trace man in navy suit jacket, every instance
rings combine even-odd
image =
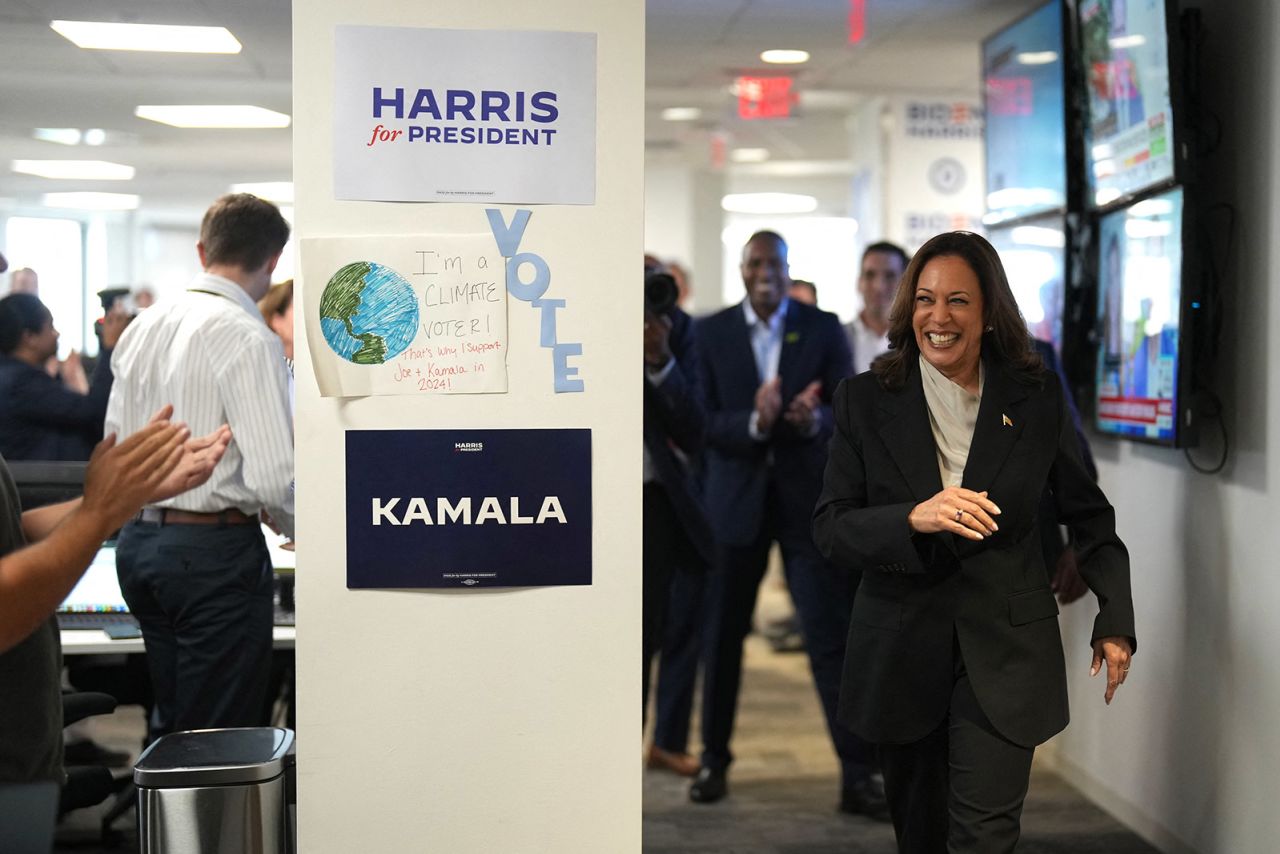
[[[701,769],[689,792],[694,802],[715,802],[724,796],[742,664],[742,651],[772,543],[780,544],[790,592],[799,614],[814,677],[844,774],[841,806],[851,811],[874,812],[883,808],[883,798],[868,797],[866,788],[874,760],[871,748],[836,721],[837,696],[855,578],[828,567],[815,548],[809,531],[809,514],[821,489],[827,442],[832,430],[831,397],[838,383],[852,371],[847,340],[836,316],[786,298],[790,283],[786,243],[777,233],[765,231],[753,235],[744,248],[741,269],[747,299],[699,322],[697,345],[707,419],[704,496],[716,541],[716,559],[709,587],[702,718],[704,750]]]

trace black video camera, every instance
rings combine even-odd
[[[110,287],[97,292],[102,308],[104,316],[119,308],[125,311],[131,319],[137,316],[128,305],[128,298],[131,292],[129,287]],[[94,321],[94,331],[100,342],[102,333],[103,317]]]
[[[675,279],[667,272],[652,272],[646,274],[644,286],[644,301],[646,311],[658,315],[668,314],[677,306],[679,291]]]

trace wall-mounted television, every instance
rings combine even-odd
[[[1000,256],[1012,291],[1032,337],[1050,342],[1061,359],[1063,336],[1063,317],[1066,276],[1066,235],[1062,215],[1054,215],[1025,220],[1016,225],[992,227],[988,231],[988,238]]]
[[[1085,166],[1089,203],[1098,210],[1117,205],[1147,191],[1161,189],[1180,179],[1176,131],[1181,132],[1179,77],[1179,41],[1170,37],[1170,24],[1177,20],[1171,0],[1079,0],[1077,7],[1079,27],[1079,58],[1087,108],[1085,135]]]
[[[1095,423],[1101,432],[1181,447],[1195,445],[1197,425],[1191,360],[1205,313],[1196,251],[1189,244],[1188,210],[1181,187],[1146,198],[1101,216],[1098,225],[1098,316],[1100,336],[1096,373]]]
[[[1062,0],[1052,0],[987,38],[981,46],[984,87],[986,183],[987,226],[1038,214],[1064,211],[1067,201],[1063,20],[1064,14]]]

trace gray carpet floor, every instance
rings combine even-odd
[[[734,748],[737,758],[730,774],[730,796],[716,805],[698,805],[687,801],[688,780],[662,771],[643,772],[643,854],[891,854],[895,849],[890,825],[837,812],[837,768],[803,654],[775,654],[755,635],[748,640],[743,689]],[[1020,854],[1150,854],[1157,851],[1050,772],[1037,766],[1024,814]],[[99,831],[102,807],[71,813],[59,828],[57,852],[137,852],[135,814],[132,810],[114,824],[119,832],[113,847],[103,847]],[[113,716],[91,722],[95,739],[115,749],[137,750],[144,727],[139,707],[123,707]]]
[[[736,758],[729,775],[729,797],[714,805],[692,804],[687,797],[688,780],[654,769],[644,772],[643,854],[892,854],[896,849],[891,825],[837,812],[838,770],[803,653],[774,654],[763,641],[753,635],[747,642],[743,687],[733,746]],[[1036,766],[1024,812],[1020,854],[1155,854],[1156,850],[1053,774]]]

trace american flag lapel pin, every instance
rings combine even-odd
[[[1002,414],[1002,422],[1003,426],[1009,427],[1013,427],[1013,422],[1006,414]]]

